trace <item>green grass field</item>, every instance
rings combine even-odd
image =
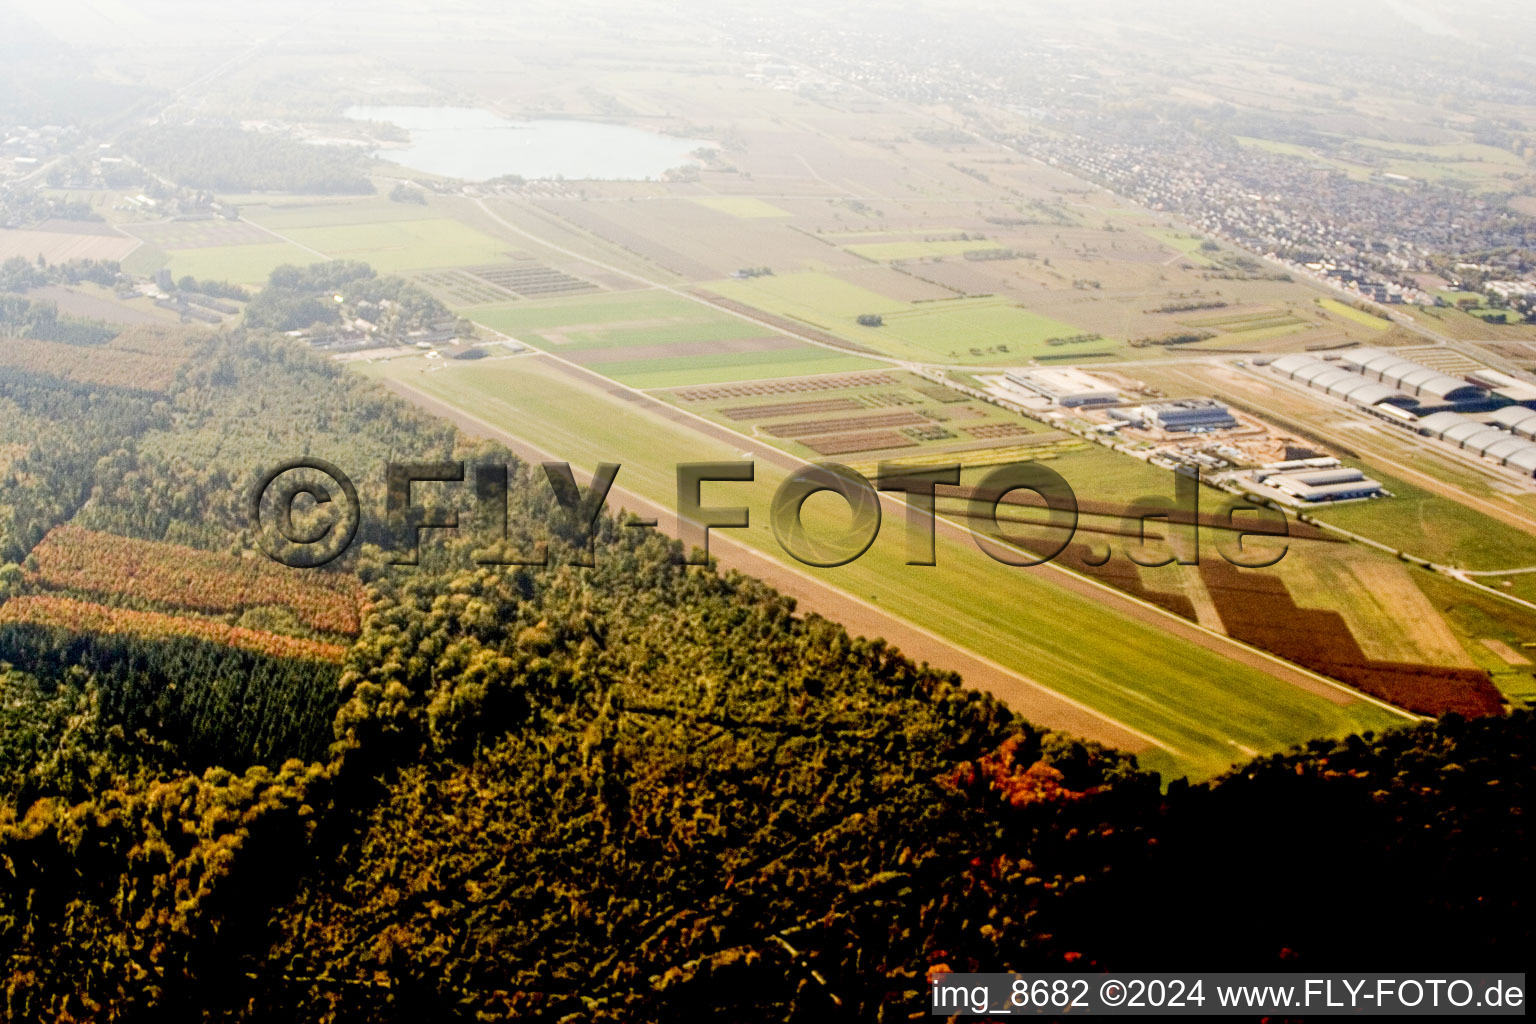
[[[877,368],[879,364],[857,356],[786,339],[782,347],[730,352],[729,342],[775,336],[771,329],[658,289],[501,304],[474,308],[466,312],[477,322],[579,363],[601,353],[599,372],[636,387],[666,387]],[[614,358],[614,350],[646,348],[634,359]]]
[[[168,263],[170,258],[168,252],[152,244],[146,243],[139,246],[120,261],[121,270],[128,274],[147,277]]]
[[[514,247],[450,219],[415,219],[396,221],[277,229],[285,236],[302,245],[324,252],[332,257],[366,261],[382,274],[438,267],[477,265],[499,261]]]
[[[1206,777],[1246,758],[1248,750],[1273,751],[1314,737],[1400,724],[1401,719],[1364,701],[1341,707],[1200,647],[1168,638],[1159,628],[1124,616],[1052,583],[1052,569],[1019,570],[991,561],[970,542],[939,537],[936,568],[907,567],[900,521],[890,517],[870,552],[847,567],[805,571],[1062,692],[1153,736],[1161,746],[1141,756],[1145,764],[1166,772]],[[366,372],[397,377],[582,467],[609,460],[622,463],[618,484],[670,508],[675,500],[675,462],[738,458],[732,447],[629,404],[620,404],[538,360],[524,359],[420,373],[420,360],[400,360],[368,366]],[[780,474],[775,469],[753,484],[712,486],[705,501],[749,505],[753,527],[737,533],[743,542],[799,568],[782,554],[768,526],[767,505]],[[985,600],[957,600],[957,591],[985,595]]]
[[[638,388],[662,388],[878,369],[882,365],[866,359],[812,346],[794,349],[760,352],[726,353],[603,363],[598,369],[605,375]]]
[[[1377,467],[1352,463],[1383,483],[1395,497],[1343,505],[1313,513],[1315,518],[1433,561],[1479,571],[1536,566],[1536,537],[1451,500],[1385,474]]]
[[[413,220],[437,220],[442,215],[430,205],[394,202],[382,197],[354,198],[343,200],[310,200],[296,199],[275,201],[268,197],[241,206],[243,217],[265,227],[287,233],[289,229],[371,224]]]
[[[789,212],[758,198],[746,197],[720,196],[722,197],[700,197],[693,199],[696,203],[714,211],[742,219],[754,219],[785,218],[791,216]]]
[[[578,326],[595,329],[608,325],[646,321],[708,322],[722,324],[745,324],[740,320],[719,311],[659,289],[649,289],[532,300],[476,307],[465,310],[466,314],[496,329],[514,333],[518,331],[535,332]]]
[[[824,273],[805,272],[739,280],[734,279],[707,283],[708,290],[765,311],[789,317],[849,339],[896,358],[984,365],[1005,365],[1064,352],[1066,348],[1047,345],[1047,339],[1070,337],[1084,332],[1073,325],[1029,311],[1003,298],[985,297],[910,303],[884,296]],[[1070,347],[1074,357],[1102,354],[1118,347],[1112,339]],[[878,314],[885,320],[882,327],[864,327],[856,322],[861,314]]]
[[[1513,153],[1494,147],[1469,142],[1437,145],[1421,145],[1358,137],[1339,140],[1363,147],[1364,152],[1328,156],[1299,145],[1254,137],[1236,136],[1236,141],[1245,146],[1299,158],[1320,165],[1339,169],[1355,180],[1366,180],[1378,173],[1388,173],[1436,183],[1456,183],[1479,190],[1507,190],[1512,177],[1530,173],[1529,168]]]
[[[1139,228],[1143,233],[1155,240],[1173,249],[1187,258],[1190,262],[1204,266],[1210,266],[1210,260],[1200,252],[1201,247],[1206,239],[1171,229],[1148,226]]]
[[[283,264],[306,265],[324,261],[319,257],[301,247],[282,242],[268,244],[244,245],[176,250],[170,252],[167,265],[176,279],[188,274],[201,279],[221,280],[244,285],[263,285],[274,268]]]
[[[1047,339],[1071,337],[1083,333],[1079,327],[1030,311],[1002,298],[975,298],[911,304],[905,311],[887,316],[879,332],[902,341],[921,354],[920,358],[997,364],[1016,363],[1025,358],[1057,353],[1059,347],[1047,345]],[[1074,356],[1085,356],[1111,351],[1117,346],[1109,340],[1071,346]]]
[[[1365,312],[1336,299],[1328,298],[1318,299],[1318,305],[1333,314],[1363,325],[1375,330],[1384,331],[1394,326],[1391,322],[1381,317]]]

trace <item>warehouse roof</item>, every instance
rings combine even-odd
[[[1511,467],[1521,469],[1536,475],[1536,446],[1531,447],[1514,453],[1505,457],[1505,464]]]
[[[1536,445],[1529,441],[1521,438],[1506,435],[1502,440],[1498,440],[1484,449],[1483,454],[1487,457],[1502,460],[1518,451],[1529,449],[1536,450]]]
[[[1492,445],[1510,437],[1508,433],[1493,427],[1484,426],[1481,430],[1465,438],[1462,443],[1464,448],[1482,453]]]
[[[1497,411],[1491,416],[1490,421],[1507,429],[1516,430],[1518,425],[1531,421],[1527,424],[1525,432],[1529,432],[1536,424],[1536,410],[1515,406],[1510,406]]]
[[[1473,423],[1469,418],[1457,413],[1446,411],[1431,414],[1420,419],[1416,425],[1417,429],[1424,433],[1439,437],[1448,429],[1463,423]]]
[[[1461,444],[1478,433],[1492,429],[1474,420],[1467,419],[1462,422],[1445,428],[1440,435],[1444,440]]]

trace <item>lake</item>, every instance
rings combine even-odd
[[[640,180],[660,178],[666,171],[696,162],[688,154],[715,144],[706,140],[670,136],[628,126],[588,121],[545,119],[514,122],[482,108],[359,106],[348,108],[345,116],[358,120],[389,122],[410,132],[410,143],[378,150],[377,156],[417,170],[475,182],[510,174],[530,179],[607,180]]]

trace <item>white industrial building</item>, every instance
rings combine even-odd
[[[1175,433],[1198,433],[1235,428],[1238,424],[1225,405],[1213,399],[1202,397],[1147,404],[1139,408],[1145,422],[1164,431]]]
[[[1249,474],[1252,480],[1276,491],[1295,502],[1310,504],[1375,497],[1384,493],[1383,485],[1356,469],[1342,466],[1337,459],[1327,457],[1269,464]]]
[[[1119,403],[1121,396],[1117,390],[1105,382],[1083,371],[1068,367],[1034,369],[1005,375],[1006,385],[1047,399],[1053,404],[1068,408]]]
[[[1496,411],[1486,422],[1448,411],[1434,413],[1417,421],[1414,426],[1419,433],[1442,440],[1529,475],[1536,475],[1536,422],[1536,411],[1512,407]]]

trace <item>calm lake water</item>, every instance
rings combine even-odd
[[[511,121],[482,109],[447,107],[388,107],[356,106],[345,111],[349,118],[393,123],[410,132],[410,144],[378,150],[379,157],[428,173],[475,181],[511,174],[531,179],[561,177],[574,180],[641,180],[660,177],[665,171],[691,163],[690,152],[715,145],[705,140],[669,136],[627,126],[568,120]]]

